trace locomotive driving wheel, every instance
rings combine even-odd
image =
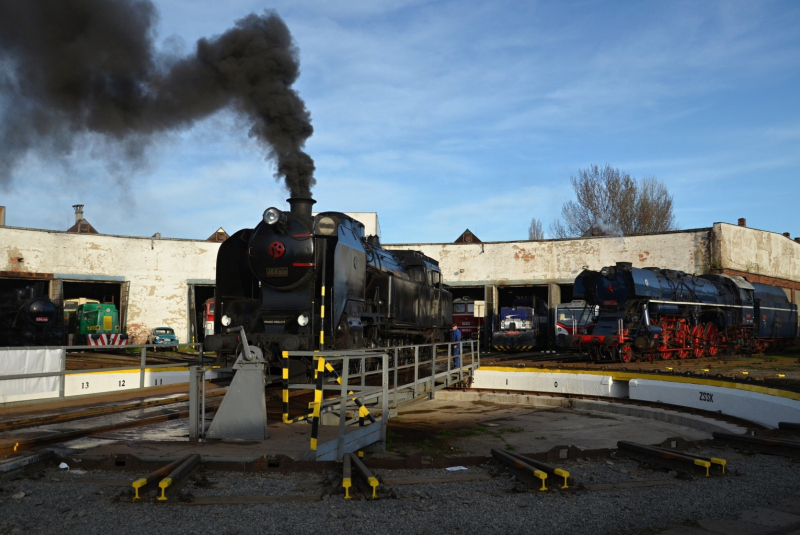
[[[704,345],[705,341],[705,332],[703,324],[700,323],[694,327],[691,332],[692,351],[692,355],[694,358],[698,358],[702,357],[705,351]]]
[[[673,336],[667,321],[663,320],[657,324],[661,329],[661,341],[657,349],[662,360],[666,360],[670,359],[671,354],[671,350],[669,348],[669,343]]]
[[[715,323],[709,322],[706,326],[705,331],[706,353],[709,357],[714,357],[718,353],[720,340],[719,331]]]
[[[690,352],[688,348],[690,346],[691,334],[689,327],[684,321],[680,321],[676,329],[674,336],[675,343],[680,346],[677,353],[679,359],[684,359],[688,357]]]
[[[631,345],[626,343],[619,347],[619,359],[621,362],[630,363],[633,359],[633,353]]]

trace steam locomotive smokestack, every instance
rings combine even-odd
[[[311,218],[312,216],[312,206],[317,202],[311,198],[293,197],[286,200],[290,205],[290,210],[293,214],[304,217]]]
[[[313,184],[314,162],[302,149],[313,131],[308,110],[292,86],[299,75],[298,53],[286,24],[274,13],[250,14],[221,35],[199,40],[190,55],[154,47],[157,10],[151,0],[39,0],[0,3],[0,187],[9,185],[17,167],[29,152],[71,154],[74,148],[97,143],[95,154],[105,154],[107,168],[117,181],[128,178],[129,169],[140,168],[148,147],[168,132],[190,128],[195,122],[225,108],[245,118],[250,136],[259,143],[276,166],[275,178],[283,180],[292,197],[310,197]]]

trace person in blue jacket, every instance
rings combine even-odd
[[[460,367],[460,344],[453,345],[453,359],[454,367],[456,368]],[[451,342],[461,342],[462,338],[461,332],[456,324],[453,324],[451,338]]]

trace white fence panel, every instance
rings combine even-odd
[[[66,352],[63,348],[7,348],[0,350],[0,376],[59,372]],[[0,403],[53,397],[57,397],[59,393],[59,380],[58,376],[0,380]]]

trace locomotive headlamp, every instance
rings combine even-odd
[[[227,327],[228,326],[231,324],[231,319],[229,316],[225,315],[223,315],[221,319],[221,321],[222,325]]]
[[[308,324],[309,320],[308,316],[302,314],[298,316],[297,320],[299,325],[301,326],[305,326]]]
[[[266,209],[263,215],[263,220],[266,224],[271,225],[275,224],[280,220],[281,216],[281,211],[274,207]]]
[[[336,224],[333,218],[327,216],[320,218],[317,222],[316,229],[318,234],[323,235],[331,235],[335,234],[336,230]]]

